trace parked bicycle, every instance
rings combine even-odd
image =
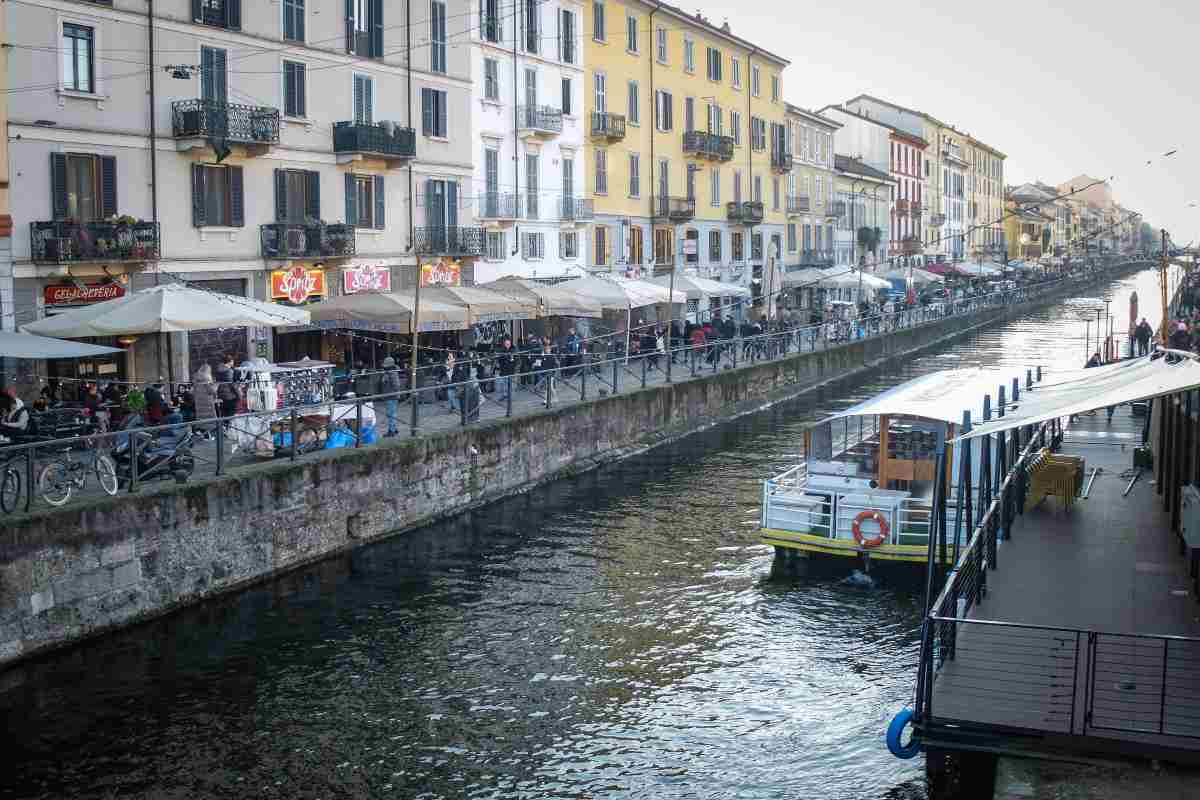
[[[68,445],[60,449],[60,455],[45,465],[38,475],[37,484],[39,494],[50,506],[61,507],[69,501],[74,491],[82,491],[86,488],[88,472],[93,473],[102,490],[109,495],[116,495],[119,485],[116,467],[111,457],[90,443],[89,448],[90,457],[83,460],[75,460],[72,446]]]

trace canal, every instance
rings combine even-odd
[[[590,474],[331,560],[246,592],[0,673],[0,710],[6,720],[0,797],[575,798],[924,798],[922,762],[898,762],[884,749],[883,731],[892,714],[910,700],[917,656],[920,597],[913,587],[846,578],[769,581],[772,551],[757,543],[760,480],[795,460],[799,431],[810,421],[925,371],[978,364],[1079,368],[1088,355],[1084,332],[1095,336],[1095,309],[1109,299],[1117,331],[1127,326],[1129,292],[1137,288],[1145,315],[1156,324],[1157,275],[1149,270],[1115,283],[1093,297],[1077,298],[983,332],[886,372],[841,383]]]

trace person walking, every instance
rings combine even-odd
[[[516,359],[511,338],[506,336],[501,341],[500,348],[495,355],[495,361],[500,378],[497,382],[498,388],[496,401],[506,401],[512,393],[512,378],[516,369]]]
[[[395,360],[392,356],[388,356],[383,360],[380,384],[380,393],[388,396],[385,401],[387,428],[385,438],[393,437],[398,435],[398,409],[399,403],[398,394],[402,388],[401,378]],[[417,397],[413,395],[414,403]]]
[[[449,409],[452,413],[460,409],[460,387],[456,385],[464,380],[463,371],[459,364],[454,352],[450,351],[447,355],[444,365],[444,381],[447,385],[446,390]]]
[[[1139,357],[1147,355],[1149,351],[1149,343],[1153,333],[1152,328],[1144,316],[1135,328],[1135,337],[1137,344]]]
[[[219,402],[219,416],[224,417],[236,416],[238,403],[238,395],[235,383],[235,374],[234,370],[235,358],[232,353],[225,353],[222,362],[217,368],[214,377],[217,382],[217,398]]]
[[[564,341],[563,351],[564,355],[564,362],[563,366],[568,368],[564,375],[569,378],[573,377],[578,373],[578,369],[581,362],[582,344],[582,340],[573,326],[570,326]]]
[[[203,423],[207,420],[217,419],[218,414],[218,388],[213,377],[212,368],[207,364],[203,364],[196,372],[193,378],[192,397],[194,412],[194,418],[197,423]],[[196,426],[205,436],[210,435],[212,426],[206,424]]]
[[[545,392],[551,403],[554,398],[554,382],[559,359],[554,352],[549,337],[543,339],[541,351],[534,356],[533,368],[537,374],[536,382],[533,388],[535,392]]]

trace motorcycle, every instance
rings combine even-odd
[[[138,453],[136,475],[138,481],[173,478],[179,483],[184,483],[194,471],[195,463],[192,451],[195,435],[191,428],[182,426],[182,417],[177,413],[167,416],[166,423],[181,426],[161,431],[147,432],[138,430],[143,423],[141,415],[132,415],[121,428],[126,432],[118,437],[113,453],[119,480],[127,487],[134,477],[132,453],[135,445]]]

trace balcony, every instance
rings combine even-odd
[[[594,201],[590,199],[570,197],[561,197],[559,204],[559,218],[564,222],[585,222],[594,219]]]
[[[781,151],[773,151],[771,154],[771,168],[773,172],[786,173],[792,171],[794,159],[792,153]]]
[[[946,214],[936,213],[938,214],[932,214],[929,221],[929,225],[933,227],[939,227],[946,223]]]
[[[539,136],[552,137],[561,133],[563,126],[563,116],[561,110],[550,106],[518,106],[517,111],[517,121],[518,135],[524,137]]]
[[[832,266],[834,262],[834,255],[833,251],[825,250],[803,250],[801,253],[800,264],[804,266],[810,266],[823,267]]]
[[[923,207],[920,203],[914,201],[909,203],[909,214],[914,218],[918,218],[922,215]]]
[[[699,158],[715,160],[724,162],[732,159],[733,155],[734,142],[733,137],[697,131],[691,131],[683,133],[683,153]]]
[[[172,103],[172,128],[178,151],[213,148],[220,162],[228,153],[228,144],[240,145],[247,155],[263,155],[280,141],[280,111],[274,108],[250,106],[211,100],[195,99],[178,101]]]
[[[624,140],[626,133],[626,118],[622,115],[605,112],[592,112],[591,117],[591,137],[611,141]]]
[[[345,224],[302,223],[272,223],[259,226],[262,257],[269,259],[301,259],[340,258],[354,256],[356,251],[355,226]]]
[[[653,199],[653,215],[655,219],[665,219],[679,223],[689,222],[695,218],[696,204],[694,199],[679,197],[672,197],[658,196]]]
[[[344,121],[333,124],[333,141],[338,165],[369,158],[383,160],[388,168],[400,167],[415,158],[416,138],[414,129],[399,126],[392,123],[366,124]]]
[[[898,215],[907,215],[909,212],[909,201],[902,198],[895,200],[895,210]]]
[[[511,193],[486,192],[479,197],[476,215],[479,220],[495,223],[501,223],[510,222],[524,218],[524,195]]]
[[[840,219],[846,215],[846,211],[847,205],[845,201],[836,201],[828,204],[826,211],[826,218],[830,220],[835,220]]]
[[[923,244],[920,238],[909,236],[900,241],[900,251],[902,255],[909,256],[918,255],[923,252]]]
[[[67,264],[89,262],[142,262],[158,260],[160,251],[160,229],[158,223],[139,221],[127,222],[78,222],[68,221],[36,221],[30,224],[31,242],[31,261],[36,264]]]
[[[477,256],[483,254],[485,241],[485,229],[481,227],[420,227],[414,228],[414,251],[418,255],[463,256]]]
[[[761,223],[764,217],[764,204],[760,202],[742,201],[744,202],[727,202],[727,220],[733,223],[745,225],[753,225]]]
[[[786,207],[788,216],[810,213],[811,209],[811,204],[810,197],[806,196],[793,196],[787,198]]]

